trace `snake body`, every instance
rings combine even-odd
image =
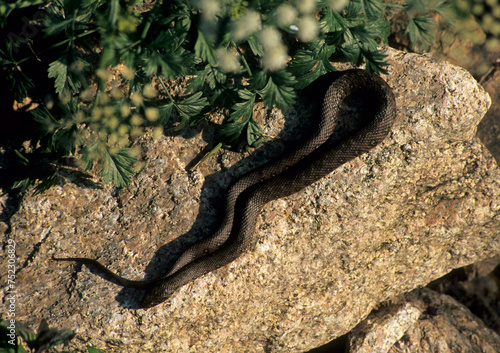
[[[95,260],[84,258],[53,258],[57,260],[78,261],[94,265],[124,286],[145,288],[146,292],[141,302],[142,307],[147,308],[157,305],[171,296],[177,289],[201,276],[228,264],[255,245],[257,237],[254,233],[258,214],[264,205],[270,201],[291,195],[322,178],[343,164],[371,150],[387,136],[396,117],[396,104],[392,90],[383,79],[359,69],[332,73],[326,78],[330,82],[324,94],[318,125],[312,134],[292,149],[275,159],[237,178],[229,187],[225,201],[224,217],[218,230],[212,235],[196,243],[185,251],[169,271],[158,279],[147,281],[131,281],[117,275]],[[332,138],[341,104],[354,93],[370,102],[363,124],[340,140]]]

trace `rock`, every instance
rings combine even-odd
[[[210,129],[187,136],[168,136],[156,141],[147,136],[139,142],[144,150],[144,166],[128,189],[118,191],[94,179],[95,184],[84,182],[68,171],[53,188],[41,195],[25,197],[6,228],[17,245],[17,296],[16,318],[35,328],[44,316],[51,327],[73,329],[78,335],[66,349],[76,352],[88,344],[107,352],[205,352],[210,351],[301,352],[321,345],[351,330],[379,303],[432,281],[451,270],[497,254],[500,249],[500,173],[495,161],[475,137],[476,127],[490,104],[489,97],[466,71],[429,57],[388,50],[389,74],[385,79],[394,90],[399,108],[398,120],[389,137],[370,153],[347,164],[317,183],[290,197],[272,202],[263,209],[256,230],[259,236],[257,247],[232,263],[181,288],[167,302],[148,310],[134,309],[143,292],[118,287],[91,268],[77,264],[52,262],[51,255],[84,256],[96,258],[127,278],[153,278],[161,275],[187,245],[214,230],[218,217],[217,196],[232,178],[243,173],[283,148],[280,143],[270,143],[241,161],[242,155],[230,152],[221,152],[194,172],[185,172],[186,168],[206,146],[205,138],[210,138]],[[285,118],[276,110],[273,118],[264,124],[267,136],[279,135],[283,140],[297,138],[304,112],[291,112]],[[6,259],[2,258],[2,268],[7,268]],[[1,279],[6,283],[4,270]]]
[[[477,136],[481,139],[481,141],[488,149],[497,162],[497,164],[500,163],[500,59],[496,63],[486,75],[484,75],[480,81],[481,84],[489,94],[492,101],[492,105],[478,126],[478,132]]]
[[[494,353],[500,351],[500,337],[497,332],[489,328],[463,305],[451,297],[424,288],[400,296],[393,300],[390,304],[379,310],[370,314],[367,319],[349,333],[350,342],[349,353],[397,353],[432,352],[449,353],[456,352],[479,353]],[[395,334],[399,334],[403,328],[406,332],[401,333],[399,339],[394,340]]]
[[[441,278],[428,284],[426,287],[450,296],[458,301],[466,307],[487,326],[497,332],[500,332],[500,315],[499,294],[500,256],[498,255],[479,262],[452,271],[448,274]]]
[[[409,328],[415,325],[422,313],[423,309],[423,303],[418,302],[416,303],[408,302],[402,305],[395,305],[389,306],[372,313],[348,334],[350,339],[349,353],[387,353],[392,346],[398,341]]]

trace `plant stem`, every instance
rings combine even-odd
[[[252,76],[252,73],[250,68],[241,50],[237,44],[236,46],[237,52],[239,53],[243,63],[246,69],[247,73],[251,76]]]

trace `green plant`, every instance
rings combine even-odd
[[[45,320],[42,318],[38,330],[38,334],[18,322],[12,323],[11,320],[0,320],[0,353],[26,353],[31,352],[40,353],[46,351],[48,348],[65,343],[74,337],[74,332],[66,329],[62,330],[50,328]]]
[[[500,1],[496,0],[468,0],[459,2],[461,14],[463,17],[472,14],[481,28],[484,32],[486,36],[486,41],[485,45],[488,50],[494,51],[500,49]]]
[[[139,152],[133,145],[133,140],[142,135],[146,127],[152,127],[157,135],[162,134],[162,126],[171,126],[176,119],[175,131],[181,131],[200,123],[211,111],[221,110],[229,116],[219,129],[221,140],[233,146],[242,141],[248,146],[255,147],[262,141],[262,129],[253,119],[254,103],[260,100],[268,107],[291,109],[299,91],[320,76],[334,70],[331,61],[349,61],[357,66],[365,62],[367,71],[376,73],[385,72],[385,55],[378,49],[379,43],[386,43],[391,29],[382,12],[385,6],[399,7],[408,12],[410,39],[424,50],[430,41],[431,13],[438,13],[446,3],[442,0],[429,7],[421,0],[410,0],[404,5],[384,3],[380,0],[300,0],[294,1],[272,0],[181,0],[177,1],[99,0],[56,0],[47,2],[18,2],[0,5],[1,23],[8,30],[13,15],[29,10],[31,15],[19,30],[8,32],[0,48],[0,61],[4,78],[12,84],[14,99],[20,102],[30,97],[37,106],[31,112],[38,132],[26,138],[27,143],[15,149],[19,164],[27,168],[34,163],[52,164],[55,168],[41,177],[22,173],[14,179],[13,187],[25,187],[42,178],[36,190],[43,191],[55,182],[61,156],[75,156],[85,171],[99,165],[104,180],[120,187],[127,186],[133,173],[133,165]],[[39,84],[28,74],[28,66],[37,62],[52,81],[54,93],[33,100],[33,92]],[[189,76],[185,92],[174,94],[168,89],[169,81]]]

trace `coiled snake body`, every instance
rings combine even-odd
[[[285,153],[277,159],[269,162],[243,175],[232,183],[226,196],[224,217],[221,226],[214,234],[196,243],[184,252],[173,266],[169,272],[157,279],[149,281],[131,281],[117,275],[95,260],[86,258],[53,258],[54,260],[77,261],[94,265],[124,286],[143,288],[147,290],[140,304],[145,308],[155,306],[170,297],[175,290],[203,275],[219,268],[233,261],[256,243],[257,237],[254,233],[257,217],[262,207],[269,201],[288,196],[297,192],[325,176],[343,164],[372,149],[387,136],[396,116],[396,104],[392,90],[383,79],[359,69],[333,73],[327,78],[330,82],[323,99],[318,127],[312,134],[301,142],[298,147]],[[341,103],[352,94],[357,94],[370,103],[363,124],[340,140],[332,139]]]

